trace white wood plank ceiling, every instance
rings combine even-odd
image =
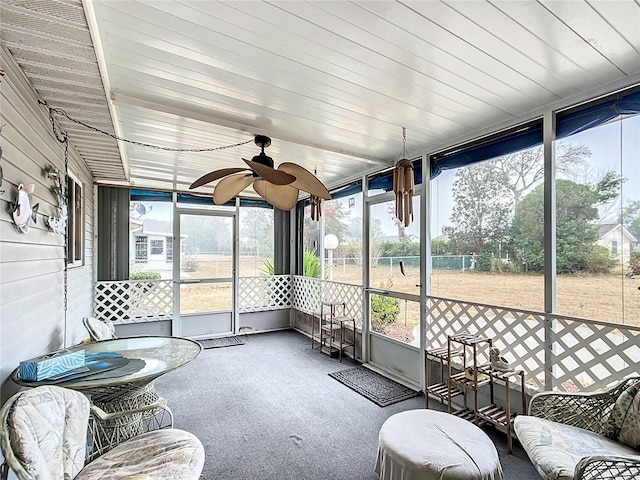
[[[210,148],[251,140],[254,134],[266,134],[273,140],[266,153],[278,162],[296,162],[313,172],[329,187],[394,164],[402,148],[402,126],[407,128],[407,150],[412,154],[431,151],[537,115],[546,107],[564,104],[640,81],[640,4],[637,0],[571,1],[318,1],[314,2],[196,1],[62,0],[2,0],[2,40],[48,103],[65,108],[69,114],[103,129],[110,108],[115,131],[128,140],[176,148]],[[244,166],[240,157],[250,158],[260,150],[253,144],[201,154],[160,150],[121,142],[119,163],[133,185],[185,191],[195,178],[217,168]],[[76,9],[83,5],[103,78],[104,91],[77,95],[86,85],[67,76],[77,73],[86,83],[99,81],[94,61],[83,61],[81,73],[76,54],[63,54],[55,42],[48,51],[42,40],[61,42],[79,21]],[[115,161],[118,151],[92,158],[91,149],[100,133],[76,130],[69,134],[85,155],[99,183],[127,183],[116,171],[110,176],[104,166]],[[43,75],[35,67],[46,64],[56,79],[54,87],[38,87]],[[36,30],[26,31],[19,17],[26,14],[41,21]],[[57,10],[74,12],[74,19],[61,18]]]

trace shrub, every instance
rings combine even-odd
[[[633,250],[630,254],[630,269],[629,276],[639,276],[640,274],[640,252],[634,251]]]
[[[477,271],[488,272],[493,270],[493,262],[494,258],[492,253],[486,251],[482,251],[478,257],[476,268]]]
[[[321,274],[321,266],[320,259],[315,254],[315,250],[304,250],[303,257],[303,266],[304,270],[303,275],[309,277],[320,278]],[[265,269],[261,272],[266,275],[273,276],[275,271],[273,259],[269,258],[265,258],[263,262]]]
[[[264,270],[260,270],[260,271],[263,275],[272,276],[275,274],[275,269],[272,258],[264,258],[263,260]]]
[[[316,256],[315,251],[307,250],[304,251],[303,260],[304,276],[315,278],[321,278],[321,264],[320,259]]]
[[[157,280],[161,279],[161,277],[160,273],[148,271],[142,271],[140,272],[134,272],[130,274],[130,280]]]
[[[198,264],[195,256],[192,255],[190,256],[185,255],[185,256],[182,260],[181,270],[184,272],[194,272],[198,271]]]
[[[371,296],[371,319],[373,328],[378,329],[383,325],[393,323],[395,322],[400,312],[399,303],[397,299],[391,297],[373,294]],[[384,289],[388,289],[392,287],[392,282],[390,279],[387,283],[381,282],[380,287]]]
[[[615,260],[611,258],[609,250],[605,247],[600,245],[596,245],[589,254],[586,259],[585,266],[585,271],[594,274],[608,274],[616,264]]]

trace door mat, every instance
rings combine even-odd
[[[246,341],[236,336],[229,337],[221,337],[209,339],[200,340],[198,341],[202,344],[204,349],[207,349],[240,345],[244,345]]]
[[[416,391],[367,368],[363,366],[356,367],[336,372],[329,373],[330,376],[360,394],[382,407],[387,406],[418,395],[420,392]]]

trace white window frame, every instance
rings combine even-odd
[[[85,237],[85,210],[84,191],[85,193],[84,183],[80,181],[78,176],[70,171],[67,174],[67,221],[67,266],[70,268],[80,267],[84,265],[85,257],[85,247],[84,243]],[[76,186],[79,186],[80,192],[80,208],[78,214],[76,214]],[[80,226],[80,237],[79,242],[76,236],[76,226],[79,220]],[[79,252],[77,251],[76,244],[79,244]]]

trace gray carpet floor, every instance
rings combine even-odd
[[[167,400],[174,413],[176,427],[190,431],[200,438],[205,447],[206,459],[203,478],[207,480],[221,479],[248,480],[305,480],[324,479],[347,480],[378,480],[374,470],[379,429],[387,418],[397,412],[424,407],[424,396],[419,396],[385,407],[379,406],[330,377],[328,373],[357,365],[348,358],[341,363],[311,348],[308,337],[294,331],[283,331],[247,336],[245,345],[228,348],[208,349],[193,363],[156,379],[156,388]],[[494,442],[499,453],[506,480],[526,480],[539,478],[524,452],[516,442],[512,456],[507,453],[505,435],[488,427],[484,429]],[[430,405],[439,405],[435,400]]]

